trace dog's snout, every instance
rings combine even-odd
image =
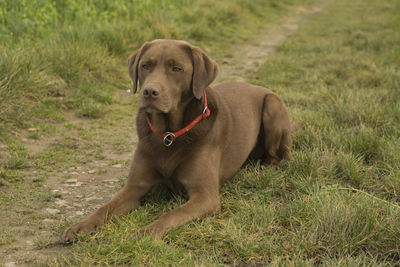
[[[160,92],[158,88],[152,87],[147,87],[145,88],[144,88],[143,92],[143,96],[147,98],[149,97],[156,98],[159,96]]]

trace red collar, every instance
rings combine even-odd
[[[205,92],[204,97],[204,108],[202,114],[198,115],[192,122],[185,127],[173,133],[171,132],[159,133],[155,130],[147,115],[146,118],[147,122],[153,133],[154,133],[162,138],[163,138],[163,142],[165,146],[169,146],[173,143],[176,138],[182,135],[190,130],[200,121],[210,116],[211,111],[208,107],[207,102],[207,97]]]

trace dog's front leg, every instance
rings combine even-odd
[[[142,235],[150,234],[155,238],[161,238],[167,233],[169,229],[177,227],[197,218],[203,217],[209,215],[218,213],[220,210],[220,202],[218,194],[211,194],[208,192],[197,192],[183,205],[174,209],[171,211],[163,215],[151,224],[144,227],[140,229],[139,234]]]
[[[126,185],[106,204],[100,208],[95,212],[83,220],[69,227],[64,233],[62,238],[63,242],[70,242],[76,240],[76,235],[80,232],[93,232],[103,225],[111,215],[118,215],[125,214],[134,209],[138,208],[140,203],[140,198],[146,194],[152,187],[160,181],[158,176],[155,172],[142,157],[136,156],[136,152],[135,155],[128,178]]]
[[[221,207],[219,195],[219,189],[218,164],[216,164],[217,160],[213,160],[208,153],[205,157],[199,156],[196,161],[192,160],[189,164],[185,164],[177,174],[178,179],[182,184],[187,192],[189,199],[186,203],[178,207],[163,215],[151,224],[140,229],[139,234],[142,235],[150,234],[155,238],[161,238],[167,233],[169,229],[177,227],[197,218],[218,213]],[[208,160],[201,160],[205,158]]]

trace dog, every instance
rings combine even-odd
[[[282,101],[275,93],[263,87],[241,82],[224,82],[210,87],[218,72],[218,65],[199,48],[184,41],[176,40],[155,40],[144,44],[128,59],[129,73],[132,80],[134,94],[140,84],[138,100],[139,106],[136,120],[139,142],[135,152],[126,184],[110,201],[85,219],[69,227],[64,233],[62,238],[64,242],[73,242],[78,232],[92,232],[100,228],[113,215],[125,214],[139,207],[141,198],[155,185],[164,184],[177,193],[186,192],[188,199],[186,203],[166,213],[152,223],[140,229],[138,234],[162,238],[168,230],[182,225],[194,219],[218,213],[221,208],[219,192],[224,183],[236,173],[248,158],[259,160],[268,165],[275,165],[289,156],[292,144],[291,133],[291,125],[287,109]]]

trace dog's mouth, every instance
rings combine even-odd
[[[148,113],[167,113],[169,112],[171,108],[171,104],[170,99],[164,96],[165,97],[158,97],[157,99],[151,98],[147,98],[142,96],[138,98],[139,109],[145,110]]]
[[[146,113],[154,113],[152,112],[161,113],[166,113],[158,107],[154,105],[150,104],[151,105],[147,105],[142,108],[144,109]]]
[[[153,102],[149,102],[145,101],[141,103],[140,108],[141,109],[145,111],[147,113],[168,113],[168,110],[157,104]]]

